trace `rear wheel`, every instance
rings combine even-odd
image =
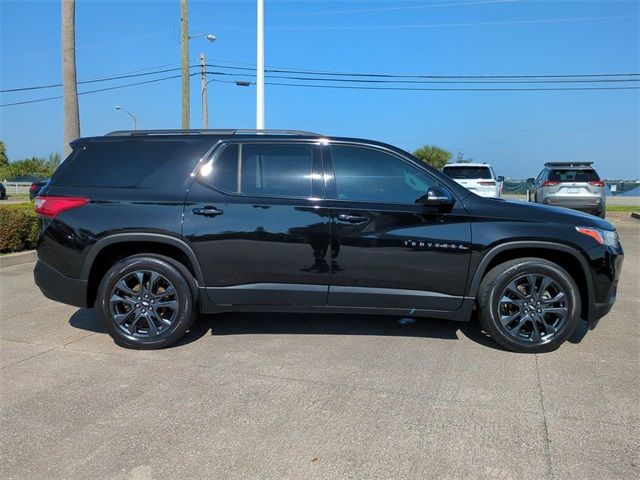
[[[580,318],[581,299],[578,287],[572,277],[560,266],[547,260],[536,258],[524,258],[506,262],[493,268],[484,278],[480,286],[478,298],[480,322],[484,329],[497,343],[510,350],[518,352],[538,353],[555,350],[572,334]]]
[[[181,338],[191,325],[195,317],[194,300],[189,281],[182,271],[165,258],[138,255],[123,259],[114,265],[104,276],[98,288],[96,304],[104,327],[117,344],[128,348],[153,349],[166,347]]]

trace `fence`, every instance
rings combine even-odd
[[[640,181],[610,180],[604,180],[607,188],[607,196],[628,196],[632,197],[636,196],[640,196]],[[503,193],[510,195],[526,195],[527,192],[533,185],[525,180],[505,180],[503,183]]]
[[[22,194],[29,193],[29,189],[32,183],[30,182],[3,182],[4,185],[8,194]]]

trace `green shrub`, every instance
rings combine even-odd
[[[53,153],[47,158],[36,157],[8,162],[0,162],[0,182],[6,180],[10,181],[25,176],[31,176],[42,179],[50,178],[61,163],[61,156],[57,153]]]
[[[38,239],[39,231],[39,222],[32,203],[20,203],[22,204],[9,205],[0,207],[0,253],[16,252],[35,248]]]

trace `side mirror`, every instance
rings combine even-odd
[[[498,182],[504,182],[505,178],[504,176],[498,176],[497,179]]]
[[[420,203],[426,206],[434,206],[443,208],[446,207],[451,207],[454,205],[455,201],[450,191],[445,188],[441,187],[432,187],[428,189],[427,193],[418,199],[415,203]]]
[[[529,178],[525,181],[528,183],[532,183],[532,185],[535,181],[535,179],[533,178]]]

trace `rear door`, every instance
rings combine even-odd
[[[189,191],[185,209],[183,234],[191,243],[202,268],[209,299],[218,304],[251,305],[322,305],[326,303],[330,267],[327,256],[330,237],[328,210],[320,205],[324,193],[321,178],[321,164],[319,147],[310,142],[294,141],[273,142],[263,141],[232,141],[218,147],[213,157],[200,168]]]
[[[332,269],[328,305],[335,306],[392,308],[454,311],[462,304],[469,263],[471,244],[470,218],[459,201],[449,213],[414,203],[429,187],[438,185],[437,180],[406,160],[387,150],[355,144],[334,144],[323,149],[327,195],[332,225],[331,265]]]

